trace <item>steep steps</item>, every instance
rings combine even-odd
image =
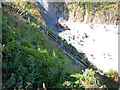
[[[76,61],[78,62],[85,67],[90,67],[92,65],[84,55],[81,54],[83,53],[79,53],[72,45],[66,43],[68,42],[64,39],[63,39],[57,34],[52,30],[48,28],[45,26],[40,22],[33,16],[19,5],[17,5],[13,3],[9,3],[1,2],[4,7],[8,8],[11,12],[16,13],[24,18],[29,21],[34,23],[40,27],[39,29],[40,31],[44,31],[47,35],[47,36],[56,42],[61,48],[64,52],[65,52],[72,58]]]

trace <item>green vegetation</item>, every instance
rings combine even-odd
[[[3,43],[2,41],[3,48],[2,46],[3,52],[3,67],[2,65],[3,71],[3,89],[8,88],[15,88],[19,87],[23,88],[28,85],[26,84],[30,82],[30,86],[27,88],[42,88],[42,84],[43,82],[46,84],[47,88],[52,87],[58,87],[60,86],[56,84],[62,83],[65,79],[65,78],[73,71],[68,68],[70,68],[68,64],[69,64],[66,54],[62,52],[52,40],[48,39],[44,33],[38,30],[38,28],[34,25],[33,25],[26,21],[22,18],[16,15],[10,15],[6,12],[3,11],[3,19],[2,17],[3,24],[2,28],[3,36]]]
[[[99,89],[97,88],[102,89],[100,88],[104,89],[102,88],[107,89],[115,89],[117,90],[119,86],[118,77],[119,79],[118,73],[115,71],[111,69],[109,72],[104,73],[104,75],[100,75],[98,72],[98,71],[91,69],[86,69],[85,72],[83,70],[83,74],[81,74],[79,73],[70,75],[63,84],[64,87],[67,88],[82,88],[80,89],[87,88],[94,88]]]
[[[107,13],[115,10],[116,11],[117,10],[118,6],[118,3],[116,2],[78,2],[78,5],[81,6],[85,7],[88,11],[88,12],[93,14],[98,11],[104,14],[106,14]],[[118,12],[116,12],[116,13],[117,13]]]
[[[69,12],[72,12],[73,8],[73,6],[70,6],[72,7],[67,8]]]
[[[2,28],[2,38],[3,36],[2,44],[0,44],[0,49],[2,50],[2,54],[0,53],[1,57],[3,58],[2,63],[2,86],[3,90],[8,88],[11,89],[16,88],[20,90],[20,88],[26,88],[30,89],[35,88],[43,88],[43,83],[45,83],[47,89],[48,88],[104,88],[112,86],[112,88],[114,87],[118,87],[118,74],[116,71],[112,70],[109,72],[105,73],[105,77],[103,77],[96,72],[97,69],[97,67],[94,67],[96,70],[90,69],[86,69],[85,72],[81,73],[79,69],[83,68],[78,65],[59,48],[57,44],[47,37],[45,33],[41,31],[39,31],[38,27],[34,24],[26,21],[26,20],[16,14],[13,14],[3,7]],[[79,74],[74,74],[77,72]],[[74,64],[76,65],[74,68]],[[75,68],[77,67],[79,67],[79,68]],[[110,82],[109,83],[109,84],[106,83]]]
[[[105,84],[104,86],[102,85],[100,85],[99,77],[98,76],[95,71],[94,71],[91,69],[86,69],[84,73],[83,74],[79,74],[78,72],[78,74],[70,75],[70,77],[69,81],[65,81],[63,84],[64,87],[71,88],[98,88],[103,87],[101,88],[106,88]]]
[[[18,2],[20,3],[16,2],[16,4],[18,4],[24,9],[30,13],[32,14],[30,15],[32,15],[39,21],[45,25],[45,23],[42,17],[42,11],[39,9],[37,4],[33,2]]]
[[[72,12],[72,8],[68,8],[66,9],[70,12]]]
[[[105,72],[105,76],[112,79],[114,81],[118,82],[119,78],[119,76],[117,72],[117,71],[111,69],[107,72]]]

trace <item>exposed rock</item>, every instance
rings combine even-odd
[[[64,7],[64,18],[67,18],[68,22],[78,22],[82,23],[80,22],[85,23],[89,23],[104,24],[114,24],[114,21],[116,16],[114,15],[117,15],[117,10],[113,12],[111,11],[103,11],[105,12],[98,11],[94,11],[94,13],[88,13],[86,8],[85,7],[81,7],[76,4],[78,3],[73,2],[75,3],[69,3],[71,2],[67,3],[69,2],[65,3],[68,4],[66,6],[68,7]]]
[[[54,22],[54,24],[57,23],[57,20],[62,17],[69,22],[73,22],[86,23],[86,24],[88,23],[103,24],[114,24],[115,18],[118,13],[119,12],[115,9],[113,10],[111,9],[107,10],[103,9],[101,12],[98,8],[97,11],[95,8],[95,11],[90,12],[89,10],[89,13],[85,6],[83,7],[84,6],[79,6],[78,3],[74,2],[69,2],[65,1],[67,2],[47,2],[41,3],[47,12],[48,16],[44,17],[47,18],[49,16],[50,19],[48,20],[46,18],[46,21],[50,21],[51,19],[53,24]]]

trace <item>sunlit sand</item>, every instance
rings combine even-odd
[[[113,25],[97,24],[88,24],[72,23],[64,23],[72,30],[67,30],[60,33],[58,34],[62,37],[70,44],[71,44],[80,52],[81,52],[85,53],[88,58],[89,61],[91,62],[104,72],[109,71],[107,70],[112,69],[118,71],[118,26]],[[87,38],[82,38],[85,36],[85,32],[88,36]]]

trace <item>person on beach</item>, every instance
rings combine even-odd
[[[90,54],[91,58],[94,59],[96,58],[92,55],[94,54]]]
[[[73,37],[73,40],[75,40],[75,34]]]
[[[119,26],[119,17],[116,17],[115,22],[116,27],[118,24]]]
[[[92,40],[95,41],[95,39]]]
[[[80,42],[85,42],[82,40],[80,40]]]
[[[85,33],[85,38],[88,38],[88,36],[85,32],[84,35]]]
[[[80,43],[80,46],[82,46],[84,45]]]
[[[82,39],[88,38],[88,36],[85,32],[83,36],[82,34]]]
[[[94,25],[93,26],[93,22],[90,26],[91,29],[93,29]]]

